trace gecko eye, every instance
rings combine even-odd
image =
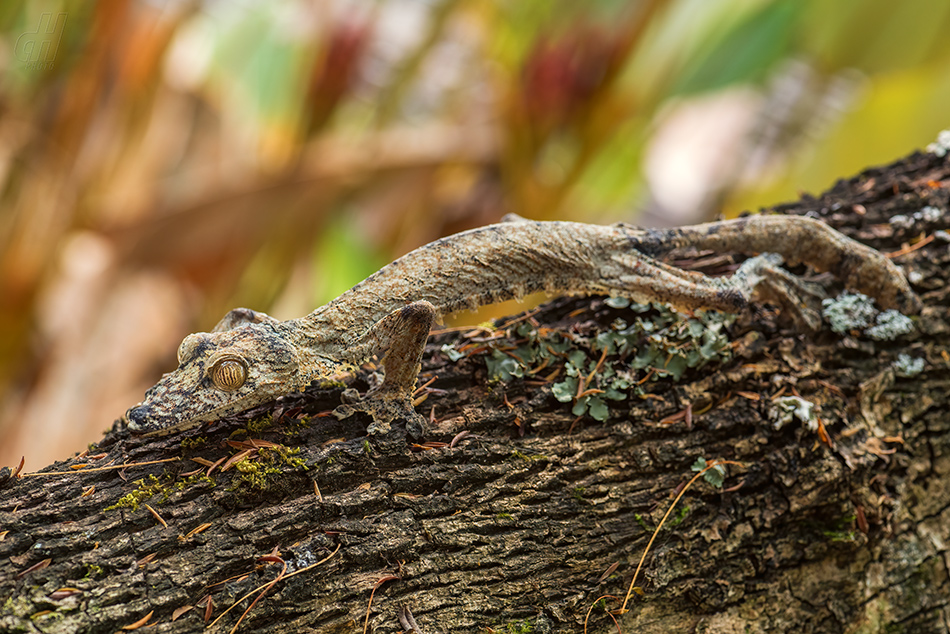
[[[241,387],[245,382],[247,378],[247,367],[245,363],[242,359],[235,357],[225,357],[215,362],[210,371],[210,376],[215,386],[222,391],[232,391]]]

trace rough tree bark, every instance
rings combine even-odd
[[[911,334],[881,342],[857,332],[798,334],[774,310],[752,310],[729,327],[731,358],[685,372],[677,382],[656,372],[624,400],[609,401],[609,418],[575,417],[550,387],[567,376],[559,356],[522,377],[490,383],[483,351],[494,348],[497,360],[516,353],[527,329],[584,348],[600,333],[636,320],[639,314],[595,299],[559,300],[496,334],[448,332],[431,338],[421,378],[436,377],[418,410],[434,418],[424,446],[365,436],[365,421],[313,416],[336,406],[343,386],[325,386],[271,407],[273,426],[252,422],[263,410],[166,439],[135,439],[113,431],[84,455],[5,482],[0,490],[0,630],[12,632],[113,632],[149,615],[150,632],[202,631],[209,595],[212,619],[256,587],[325,559],[321,564],[282,579],[249,611],[238,632],[361,632],[368,612],[370,632],[401,633],[400,612],[411,611],[420,632],[580,632],[590,606],[589,632],[637,632],[950,632],[950,343],[950,254],[948,250],[950,162],[929,154],[919,154],[837,184],[828,193],[777,208],[782,213],[813,213],[853,238],[895,255],[926,304]],[[624,596],[638,560],[664,512],[699,458],[734,460],[720,489],[699,480],[659,533],[626,615],[611,617],[621,602],[601,595]],[[797,420],[776,426],[779,398],[796,394],[816,407],[811,429]],[[720,273],[734,266],[729,259],[685,253],[678,263]],[[594,350],[583,354],[596,373],[632,359]],[[214,628],[229,631],[252,599],[245,599]],[[447,343],[466,355],[454,362],[441,349]],[[256,438],[289,448],[261,447]],[[125,469],[91,469],[129,463]]]

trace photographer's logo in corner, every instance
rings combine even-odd
[[[66,13],[58,13],[53,23],[53,13],[42,13],[36,30],[23,33],[16,40],[14,52],[16,58],[25,65],[25,68],[33,70],[52,70],[53,64],[66,23]]]

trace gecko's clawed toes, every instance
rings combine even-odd
[[[367,414],[373,419],[367,428],[368,434],[376,436],[390,434],[393,423],[404,426],[409,436],[418,439],[427,431],[424,417],[417,413],[412,406],[409,396],[388,391],[371,391],[365,396],[355,401],[351,400],[356,390],[347,390],[344,394],[343,403],[333,410],[333,415],[339,419],[347,418],[359,412]]]
[[[822,300],[826,295],[824,287],[819,284],[802,280],[781,267],[782,258],[774,253],[765,253],[745,261],[731,281],[745,295],[776,304],[794,323],[799,330],[814,332],[820,330],[822,322],[820,306]]]

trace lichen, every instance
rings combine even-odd
[[[918,212],[914,214],[914,217],[927,222],[934,222],[940,219],[943,214],[942,210],[933,206],[925,206]]]
[[[844,292],[835,299],[823,299],[823,315],[829,322],[833,331],[839,333],[861,330],[864,335],[879,341],[892,340],[913,330],[913,321],[908,317],[893,309],[880,312],[875,308],[872,299],[861,293]]]
[[[894,227],[900,229],[908,229],[912,227],[914,223],[914,221],[912,217],[902,214],[898,214],[889,218],[889,224]]]
[[[913,321],[908,317],[893,309],[889,309],[879,314],[876,319],[874,326],[866,330],[865,334],[873,339],[881,341],[888,341],[909,333],[913,331]]]
[[[943,214],[942,210],[936,207],[927,205],[909,216],[904,214],[899,214],[892,216],[889,220],[889,224],[899,229],[910,229],[918,222],[926,222],[930,223],[935,222],[941,218]]]
[[[824,299],[822,303],[824,316],[829,322],[833,331],[837,333],[844,333],[853,330],[865,328],[871,324],[878,311],[874,308],[872,299],[864,294],[846,292],[833,299]]]
[[[818,431],[818,421],[814,403],[797,396],[778,397],[772,401],[772,407],[770,414],[774,429],[778,430],[797,419],[810,431]]]
[[[691,470],[695,472],[703,472],[704,480],[715,488],[721,488],[727,475],[726,468],[723,464],[717,464],[707,469],[709,465],[704,457],[700,456],[691,466]]]
[[[905,378],[911,378],[919,374],[924,370],[925,362],[923,358],[915,358],[905,353],[901,353],[892,365],[897,376]]]
[[[950,130],[943,130],[938,133],[937,140],[926,147],[927,151],[939,157],[943,157],[947,155],[948,151],[950,151]]]

